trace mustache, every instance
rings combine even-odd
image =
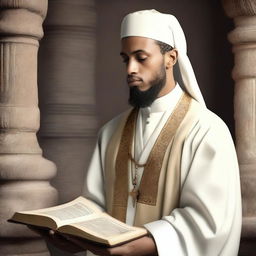
[[[134,75],[128,75],[127,77],[127,81],[128,83],[136,81],[143,81],[142,78],[139,77]]]

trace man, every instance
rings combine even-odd
[[[121,30],[122,45],[121,56],[126,66],[128,84],[130,88],[129,102],[134,108],[113,119],[101,129],[98,140],[85,183],[84,195],[95,202],[115,217],[132,225],[143,226],[149,231],[149,235],[111,249],[104,249],[87,244],[83,240],[68,238],[74,243],[98,255],[154,255],[165,256],[170,255],[181,256],[185,255],[206,256],[234,256],[238,253],[241,225],[241,203],[239,173],[235,149],[229,132],[223,121],[206,108],[191,65],[187,56],[185,36],[176,18],[172,15],[160,13],[154,10],[147,10],[128,14],[123,20]],[[174,80],[173,68],[177,61],[184,89]]]

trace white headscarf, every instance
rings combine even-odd
[[[153,9],[154,10],[144,10],[131,13],[125,16],[122,22],[121,27],[121,38],[132,36],[136,36],[145,37],[160,41],[165,43],[177,49],[178,53],[178,63],[181,75],[185,88],[190,95],[196,100],[201,103],[205,105],[205,103],[197,82],[192,66],[189,59],[187,55],[187,48],[185,36],[183,31],[177,19],[173,15],[161,13]]]

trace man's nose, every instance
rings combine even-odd
[[[127,74],[129,75],[138,73],[138,64],[135,62],[137,61],[131,60],[127,63]]]

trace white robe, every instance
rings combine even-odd
[[[237,255],[239,245],[241,228],[241,201],[239,171],[233,142],[227,127],[220,118],[205,108],[196,124],[191,129],[184,143],[181,159],[181,186],[180,205],[168,215],[159,220],[144,225],[154,238],[159,256],[215,256],[219,255],[228,256],[233,256]],[[145,162],[161,129],[172,112],[182,93],[178,85],[170,93],[158,99],[148,108],[140,110],[136,129],[134,153],[136,158],[141,164]],[[105,209],[104,169],[105,155],[109,139],[119,124],[122,114],[109,122],[101,129],[98,140],[85,181],[84,195],[97,203]],[[131,199],[129,197],[126,223],[133,224],[136,209],[132,205]],[[143,141],[145,126],[149,126],[147,138]],[[143,172],[143,168],[139,169],[139,181]],[[131,179],[129,180],[130,188],[132,188]]]

